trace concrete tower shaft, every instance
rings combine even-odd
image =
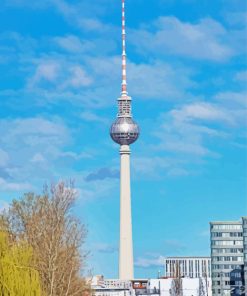
[[[120,160],[121,164],[120,171],[120,231],[119,254],[119,279],[124,280],[130,280],[134,278],[133,257],[132,225],[131,204],[131,197],[130,174],[130,149],[128,145],[122,145],[120,149]]]

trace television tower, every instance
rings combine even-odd
[[[131,107],[131,98],[128,94],[127,90],[126,61],[126,48],[125,15],[125,0],[122,0],[122,89],[120,98],[118,98],[118,112],[116,120],[112,125],[110,131],[111,138],[120,145],[120,223],[120,231],[119,254],[119,279],[124,280],[130,280],[134,278],[133,257],[132,227],[131,206],[130,172],[130,149],[129,145],[133,143],[138,139],[139,133],[139,128],[132,118]]]

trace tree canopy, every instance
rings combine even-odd
[[[16,295],[21,296],[41,296],[41,290],[40,279],[38,271],[32,267],[34,258],[32,248],[26,243],[22,241],[11,242],[11,240],[7,233],[3,231],[0,231],[0,296],[12,296]]]

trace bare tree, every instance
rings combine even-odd
[[[171,296],[183,296],[183,287],[182,283],[181,272],[179,262],[176,262],[175,271],[175,277],[172,282],[171,292]]]
[[[50,188],[46,187],[43,195],[36,195],[32,193],[26,194],[22,199],[13,201],[7,214],[7,218],[10,230],[17,238],[24,239],[32,246],[36,259],[35,267],[39,272],[42,284],[43,291],[45,295],[54,296],[74,296],[87,294],[87,287],[80,273],[84,265],[85,259],[85,254],[80,253],[80,249],[84,242],[86,234],[85,226],[80,224],[78,220],[73,216],[71,212],[76,196],[76,192],[72,183],[67,184],[61,182],[56,185],[52,185]]]
[[[203,278],[199,278],[199,283],[198,296],[206,296],[206,290],[205,292],[204,282]]]
[[[207,273],[208,269],[207,271],[207,265],[205,260],[203,265],[202,266],[202,270],[203,268],[202,272],[202,276],[205,281],[205,295],[208,296],[208,278]]]

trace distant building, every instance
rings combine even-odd
[[[243,236],[243,243],[244,249],[243,247],[244,255],[244,274],[245,288],[247,284],[247,217],[242,217]],[[247,296],[247,291],[246,294]]]
[[[246,295],[242,292],[244,289],[244,275],[243,271],[244,261],[243,227],[243,222],[247,221],[243,217],[242,221],[212,222],[210,223],[211,241],[211,260],[212,282],[212,292],[213,296],[229,296]],[[245,243],[245,249],[247,246]]]
[[[165,268],[164,277],[167,278],[175,278],[177,273],[177,270],[179,266],[179,269],[180,277],[187,278],[210,278],[211,276],[211,258],[209,257],[168,257],[166,258],[165,259]]]
[[[133,295],[132,289],[132,285],[131,281],[127,281],[116,279],[104,279],[104,276],[100,275],[97,275],[87,279],[88,284],[91,286],[93,296],[129,296]]]
[[[168,278],[166,279],[149,279],[147,287],[148,287],[147,292],[148,295],[152,295],[155,296],[154,290],[155,291],[157,290],[159,295],[162,296],[210,296],[212,295],[211,290],[211,281],[210,279],[206,280],[205,278],[181,278],[180,280],[180,284],[176,286],[176,279]]]
[[[202,278],[185,278],[179,279],[180,285],[176,286],[176,279],[169,278],[167,279],[140,279],[128,281],[124,281],[116,279],[110,279],[99,278],[95,279],[91,279],[91,283],[95,283],[92,287],[93,292],[92,293],[93,296],[159,296],[176,296],[180,295],[187,296],[211,296],[211,279],[207,280]]]

